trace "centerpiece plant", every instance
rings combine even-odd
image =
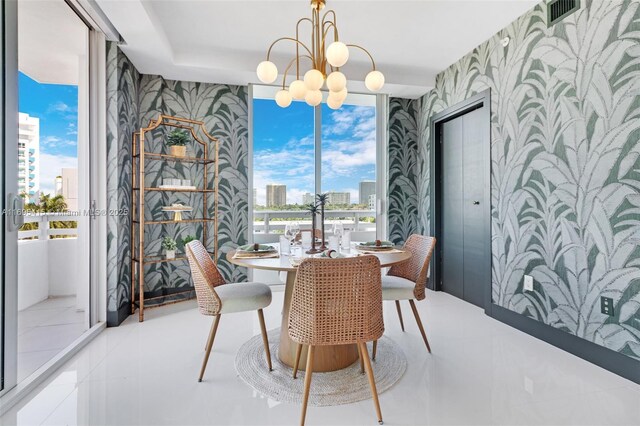
[[[312,244],[310,249],[305,253],[309,254],[313,254],[321,252],[322,250],[317,249],[315,245],[315,237],[316,221],[316,217],[319,211],[319,204],[315,203],[310,203],[305,206],[305,210],[310,213],[312,218],[311,237]]]
[[[320,208],[321,222],[321,245],[320,250],[324,250],[327,248],[325,244],[325,205],[327,204],[329,197],[329,193],[323,193],[321,194],[316,194],[316,199],[318,204]]]

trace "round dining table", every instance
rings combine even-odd
[[[229,251],[226,257],[229,262],[238,266],[249,268],[274,271],[286,272],[286,279],[284,301],[282,315],[278,356],[283,363],[293,368],[295,359],[297,344],[290,339],[287,331],[288,329],[289,314],[293,288],[295,283],[297,267],[292,265],[290,255],[279,255],[279,257],[265,258],[234,258],[236,251]],[[315,347],[314,358],[314,372],[324,372],[340,370],[349,366],[358,360],[357,344],[348,345],[331,345]],[[367,254],[375,255],[379,259],[381,268],[389,267],[409,260],[411,256],[410,252],[400,249],[395,249],[389,252],[364,253],[356,248],[339,251],[346,257],[352,257]],[[306,363],[306,346],[302,351],[299,369],[304,370]],[[313,257],[319,255],[310,255],[304,254],[303,257]]]

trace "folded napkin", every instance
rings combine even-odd
[[[258,245],[254,244],[246,244],[248,245],[239,246],[237,251],[244,252],[272,252],[277,251],[275,247],[269,245],[259,244]]]
[[[402,253],[405,251],[403,250],[398,249],[382,250],[367,250],[362,248],[358,248],[358,249],[361,253],[368,254],[385,254]]]
[[[262,252],[246,252],[236,251],[233,257],[235,259],[250,259],[273,258],[280,258],[278,251]]]
[[[375,243],[378,241],[368,241],[370,242],[366,242],[358,244],[358,246],[369,246],[386,247],[390,247],[394,245],[392,242],[388,241],[380,241],[380,245],[379,246]]]
[[[344,258],[345,256],[337,251],[335,250],[330,249],[325,251],[324,251],[317,257],[324,258],[333,258],[331,259],[340,258]]]

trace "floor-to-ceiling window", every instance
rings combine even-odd
[[[360,238],[376,238],[377,165],[380,160],[377,150],[377,122],[376,95],[350,94],[340,109],[332,110],[325,102],[314,108],[301,101],[294,101],[288,108],[281,108],[273,100],[277,88],[254,85],[252,110],[253,122],[253,237],[256,242],[275,242],[288,221],[299,221],[303,229],[311,227],[311,219],[305,210],[307,204],[315,202],[315,196],[319,193],[327,194],[325,230],[331,232],[335,223],[341,223],[344,230],[358,231]]]

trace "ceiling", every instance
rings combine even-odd
[[[18,50],[19,70],[40,83],[78,85],[79,72],[86,57],[88,38],[88,28],[68,6],[63,0],[32,0],[32,1],[18,1]]]
[[[121,48],[141,73],[161,75],[169,79],[235,84],[259,83],[255,71],[257,64],[264,59],[270,43],[278,37],[295,35],[295,24],[299,18],[310,16],[311,10],[307,0],[272,1],[168,0],[96,0],[126,42]],[[336,11],[341,41],[358,44],[370,50],[376,61],[377,68],[385,74],[386,84],[382,91],[394,96],[416,98],[434,86],[436,75],[534,6],[540,0],[433,0],[429,1],[369,0],[328,0],[328,7]],[[342,68],[349,81],[349,91],[364,90],[363,80],[370,68],[368,57],[352,49],[349,62]],[[275,47],[272,56],[281,73],[295,51],[292,43],[283,42]]]

